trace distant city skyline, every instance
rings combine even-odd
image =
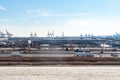
[[[120,30],[120,10],[119,12],[120,6],[120,0],[0,0],[0,31],[5,32],[5,30],[7,30],[16,36],[22,36],[26,37],[30,36],[31,33],[36,33],[38,37],[39,36],[47,36],[48,31],[54,31],[54,35],[57,36],[62,36],[64,32],[65,37],[66,36],[77,36],[89,34],[98,35],[111,35],[116,33],[117,31],[119,34]]]

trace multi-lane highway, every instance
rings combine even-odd
[[[70,57],[74,56],[74,51],[37,51],[33,52],[33,51],[29,53],[25,53],[21,52],[20,51],[21,55],[22,56],[28,57],[26,56],[31,57],[33,56],[34,58],[34,56],[45,57]],[[101,53],[98,51],[94,51],[90,53],[93,53],[94,57],[112,57],[111,54],[112,53],[116,54],[120,56],[120,52],[105,52]],[[1,56],[6,57],[11,56],[11,52],[6,52],[8,53],[0,53],[0,57],[3,57]]]

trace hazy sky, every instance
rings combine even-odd
[[[113,34],[116,32],[120,32],[120,0],[0,0],[0,30],[4,33],[6,29],[10,32],[14,34],[16,36],[30,36],[28,35],[32,32],[34,33],[36,32],[38,36],[47,36],[47,32],[50,31],[52,32],[54,29],[55,36],[61,36],[63,31],[65,36],[78,36],[81,34],[85,35],[85,34],[104,35]]]

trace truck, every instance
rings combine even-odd
[[[74,52],[74,56],[78,56],[87,57],[94,57],[94,56],[91,52],[86,50],[82,50],[76,49]]]
[[[111,53],[111,56],[114,57],[118,57],[120,56],[116,53]]]
[[[19,52],[11,52],[11,57],[21,57],[21,53]]]

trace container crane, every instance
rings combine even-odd
[[[6,29],[6,33],[7,37],[11,37],[13,34],[9,33]]]

